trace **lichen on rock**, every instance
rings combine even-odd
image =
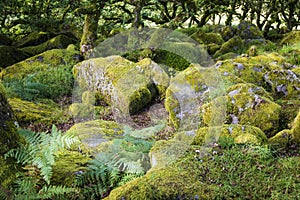
[[[42,124],[45,126],[51,127],[52,125],[53,124],[68,121],[70,117],[70,116],[66,115],[66,112],[57,104],[50,100],[49,100],[42,102],[36,102],[36,103],[19,99],[17,98],[10,98],[8,100],[15,114],[17,120],[21,127],[26,127],[29,125],[37,125]]]
[[[252,84],[240,84],[227,89],[227,96],[219,97],[201,107],[200,118],[202,120],[201,124],[205,126],[209,126],[211,121],[218,113],[212,112],[212,102],[227,102],[226,117],[225,124],[233,124],[250,125],[258,127],[263,131],[270,137],[274,135],[278,131],[279,125],[279,116],[281,107],[268,98],[268,94],[264,89],[259,87]]]
[[[103,143],[111,140],[115,138],[120,137],[123,133],[123,127],[117,123],[112,121],[96,120],[92,120],[94,121],[90,121],[78,123],[71,127],[67,132],[68,133],[72,133],[78,136],[81,140],[83,145],[84,150],[85,150],[91,153],[95,153],[98,152],[99,148],[101,148],[101,143]]]
[[[213,56],[214,58],[218,58],[220,56],[230,52],[238,53],[240,52],[242,47],[244,43],[244,42],[241,37],[237,36],[234,36],[226,42],[222,44],[221,48],[217,51],[216,52]]]
[[[163,92],[163,88],[168,81],[169,77],[165,74],[160,75],[155,73],[154,67],[158,68],[157,64],[145,60],[138,63],[133,63],[119,56],[112,56],[104,58],[97,58],[88,60],[74,66],[74,75],[78,82],[80,87],[96,92],[100,92],[106,102],[121,111],[123,115],[134,114],[147,105],[158,95],[158,91]]]
[[[197,133],[192,144],[197,145],[201,145],[205,144],[207,140],[208,140],[212,137],[216,137],[217,136],[211,135],[214,133],[218,134],[217,138],[222,137],[229,137],[233,138],[235,143],[240,144],[264,144],[267,142],[267,138],[263,131],[260,129],[254,126],[244,125],[232,124],[228,124],[230,125],[225,125],[217,127],[205,127],[198,129]]]

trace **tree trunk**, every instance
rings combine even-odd
[[[96,12],[98,13],[94,13],[86,14],[84,24],[83,33],[80,44],[80,49],[81,53],[84,57],[86,59],[88,58],[91,52],[91,49],[93,49],[97,38],[97,33],[98,23],[100,16],[100,12]]]

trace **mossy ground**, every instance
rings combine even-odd
[[[197,150],[199,147],[193,146],[189,152],[175,163],[163,169],[152,171],[148,173],[144,176],[114,190],[107,199],[209,199],[273,199],[284,198],[295,199],[299,198],[299,192],[300,184],[298,180],[299,174],[299,157],[281,158],[275,158],[269,149],[259,146],[237,146],[235,145],[227,150],[215,148],[213,151],[208,152],[208,155],[200,158]]]

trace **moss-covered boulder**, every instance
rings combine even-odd
[[[52,124],[65,122],[69,120],[71,116],[68,116],[66,111],[65,111],[57,104],[50,100],[46,100],[39,102],[32,102],[15,98],[10,98],[8,100],[15,114],[16,118],[18,122],[21,127],[33,126],[37,126],[41,125],[45,127],[50,127],[53,125]]]
[[[107,200],[124,199],[190,199],[207,199],[211,198],[210,192],[216,187],[202,182],[199,183],[199,177],[201,177],[202,170],[199,170],[199,166],[202,169],[199,165],[200,162],[195,163],[195,159],[191,156],[176,164],[174,164],[165,168],[151,171],[144,176],[136,179],[128,183],[113,190],[107,198]]]
[[[259,28],[250,22],[244,21],[242,21],[237,27],[237,35],[238,35],[243,39],[263,39],[263,34],[259,29]]]
[[[204,144],[212,138],[216,138],[216,139],[224,137],[232,138],[236,144],[264,144],[267,142],[267,138],[263,131],[257,127],[246,125],[231,124],[229,125],[225,125],[217,127],[205,127],[198,129],[198,130],[195,136],[192,144],[197,145],[202,145]]]
[[[236,59],[223,61],[218,63],[219,69],[222,72],[228,72],[232,73],[247,82],[256,84],[265,88],[269,92],[271,92],[274,99],[282,99],[299,98],[300,87],[299,83],[299,79],[298,75],[291,70],[283,57],[275,53],[265,54],[252,57],[237,57]]]
[[[175,133],[173,138],[170,140],[160,140],[156,142],[155,143],[151,149],[149,153],[151,167],[150,171],[160,169],[165,167],[177,161],[180,157],[184,156],[185,153],[187,149],[189,149],[194,137],[192,136],[196,131],[192,130],[194,131],[185,132],[181,132]]]
[[[285,148],[287,147],[294,142],[295,142],[295,139],[293,134],[291,130],[289,129],[285,129],[277,133],[273,137],[269,138],[269,145],[273,148],[277,149],[278,148]]]
[[[264,73],[264,75],[265,87],[272,91],[274,98],[279,99],[299,99],[300,97],[300,77],[296,75],[293,71],[289,70],[282,69],[280,70],[274,70]]]
[[[249,147],[235,145],[227,150],[214,148],[214,152],[209,152],[207,156],[199,156],[199,147],[197,146],[185,154],[187,155],[172,165],[162,169],[152,171],[143,176],[113,190],[107,198],[107,200],[124,199],[229,199],[253,199],[267,199],[277,197],[284,199],[286,195],[280,183],[285,182],[288,176],[291,183],[289,190],[289,197],[296,200],[299,195],[298,189],[299,181],[298,183],[299,163],[300,159],[296,156],[285,158],[274,159],[271,152],[268,148],[254,145]],[[269,191],[270,184],[272,184],[272,192]]]
[[[69,106],[69,110],[73,117],[78,118],[88,118],[92,119],[94,117],[95,111],[95,106],[94,108],[95,100],[95,95],[94,93],[89,91],[86,91],[82,93],[81,102],[79,103],[74,103]]]
[[[187,126],[191,126],[191,129],[195,129],[199,121],[199,107],[203,104],[216,97],[223,94],[222,93],[225,89],[237,83],[243,83],[243,81],[234,75],[230,73],[219,73],[217,64],[215,67],[205,68],[198,65],[192,64],[189,68],[177,74],[175,77],[171,79],[170,85],[166,92],[165,107],[169,115],[169,122],[177,129],[181,127]],[[222,106],[220,105],[221,110]]]
[[[222,45],[224,42],[223,38],[222,37],[219,33],[215,33],[209,32],[211,33],[205,33],[204,31],[200,30],[195,33],[191,35],[191,38],[195,40],[200,44],[209,44],[213,43],[218,45]]]
[[[291,32],[286,34],[284,38],[280,41],[280,45],[288,45],[299,44],[300,42],[300,31],[298,30],[294,30],[296,31],[291,31]]]
[[[55,49],[62,49],[67,48],[68,45],[73,43],[75,41],[71,38],[65,35],[59,35],[41,44],[34,46],[29,46],[21,48],[19,49],[21,50],[24,52],[25,52],[31,56],[33,56],[44,52],[48,50]]]
[[[12,65],[20,61],[24,60],[29,57],[28,56],[27,53],[24,52],[14,47],[10,46],[8,46],[0,45],[0,68],[4,68],[8,66]]]
[[[281,106],[279,122],[280,127],[278,128],[281,130],[285,129],[289,129],[292,127],[292,123],[296,116],[297,116],[299,108],[300,108],[300,100],[279,100],[275,102]]]
[[[96,120],[92,121],[89,121],[75,124],[75,125],[70,128],[67,132],[70,133],[70,132],[77,135],[81,140],[83,144],[83,149],[92,153],[95,153],[99,151],[99,147],[101,149],[101,145],[102,143],[110,141],[117,137],[120,137],[123,133],[123,127],[117,123],[112,121]]]
[[[170,82],[170,78],[166,71],[156,63],[150,59],[149,58],[145,58],[137,63],[137,67],[142,74],[146,77],[150,79],[155,85],[158,91],[160,96],[163,97],[165,96],[165,92]]]
[[[145,60],[138,63],[134,63],[119,56],[109,56],[111,57],[91,59],[78,64],[79,65],[74,66],[74,75],[78,82],[80,87],[96,92],[100,92],[106,102],[110,105],[118,109],[123,115],[134,114],[138,112],[147,105],[158,95],[158,91],[162,93],[168,82],[168,76],[161,70],[157,64],[149,60]],[[157,74],[159,72],[162,74]]]
[[[19,146],[21,140],[19,136],[16,131],[16,120],[14,116],[13,112],[6,98],[5,90],[1,83],[0,84],[0,181],[2,189],[8,189],[12,186],[13,182],[16,178],[17,167],[15,165],[15,161],[12,159],[7,159],[9,160],[4,159],[4,154],[10,150]]]
[[[200,117],[202,121],[202,125],[206,126],[210,126],[210,123],[217,113],[215,113],[216,111],[212,109],[212,104],[215,102],[223,102],[227,104],[226,113],[226,119],[225,123],[229,124],[233,124],[250,125],[258,127],[263,131],[270,137],[274,135],[278,131],[279,127],[279,117],[281,108],[278,104],[274,103],[268,94],[263,88],[256,86],[252,84],[239,84],[233,86],[227,90],[227,96],[215,98],[212,102],[205,104],[201,107],[201,113]]]
[[[55,35],[52,34],[47,32],[32,32],[27,36],[13,43],[13,46],[15,46],[19,48],[30,46],[35,46],[47,41],[48,40]]]
[[[63,65],[73,65],[78,62],[80,58],[79,53],[78,51],[67,50],[61,49],[53,49],[40,54],[29,58],[24,61],[15,64],[5,69],[0,72],[0,78],[4,80],[12,78],[21,79],[30,74],[36,74],[36,73],[44,71],[50,68],[54,68]]]
[[[300,144],[300,110],[295,118],[291,123],[291,129],[285,129],[277,133],[276,135],[269,139],[269,144],[274,148],[287,148],[292,144],[296,144],[294,143]],[[299,111],[299,106],[298,109]]]
[[[0,77],[3,81],[5,85],[8,89],[10,96],[21,98],[25,100],[33,100],[49,98],[56,101],[60,101],[62,96],[71,95],[73,88],[74,80],[72,72],[73,65],[79,61],[79,52],[70,50],[57,49],[53,50],[50,50],[21,62],[20,62],[8,67],[0,72]]]
[[[87,162],[91,160],[91,158],[87,155],[89,154],[83,154],[77,151],[72,151],[64,150],[57,153],[55,158],[55,162],[53,166],[52,167],[52,171],[53,173],[51,177],[51,184],[54,185],[64,185],[72,188],[76,178],[76,174],[79,174],[83,172],[86,168]]]
[[[236,53],[240,53],[244,44],[244,42],[241,37],[237,36],[234,36],[234,37],[230,39],[226,42],[222,44],[221,48],[217,51],[216,52],[213,56],[215,58],[216,58],[227,53],[232,52]]]
[[[197,63],[206,66],[210,63],[211,59],[207,52],[207,51],[203,45],[200,45],[196,43],[188,42],[166,42],[157,50],[155,50],[154,54],[153,59],[155,62],[163,64],[169,67],[171,67],[178,71],[182,71],[188,67],[190,63]]]
[[[228,52],[230,53],[226,53],[217,57],[216,60],[220,61],[225,60],[234,59],[240,56],[239,54],[232,52]]]
[[[298,114],[294,120],[292,126],[291,131],[295,139],[299,144],[300,142],[300,112],[299,110]]]

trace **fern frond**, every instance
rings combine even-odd
[[[36,181],[31,177],[21,177],[23,178],[19,178],[16,182],[15,188],[14,193],[15,191],[14,198],[15,199],[24,199],[25,196],[26,198],[27,199],[37,199],[36,197],[37,192],[35,188],[37,187],[37,181]]]
[[[142,174],[130,173],[126,173],[122,178],[118,184],[118,186],[120,186],[124,185],[129,182],[144,175],[142,172]]]
[[[63,195],[74,193],[78,192],[77,191],[75,188],[71,188],[64,186],[45,186],[39,191],[38,195],[40,198],[41,199],[48,199]]]
[[[33,160],[32,153],[33,155],[35,150],[32,149],[28,146],[21,146],[21,147],[16,149],[12,149],[9,151],[4,155],[5,159],[7,159],[9,157],[15,158],[17,163],[21,163],[23,165],[30,163]]]
[[[8,200],[9,199],[9,195],[4,191],[3,192],[1,185],[0,188],[0,199],[4,200]]]

